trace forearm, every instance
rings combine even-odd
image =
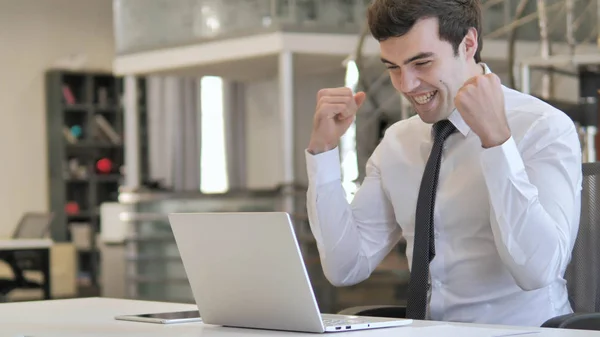
[[[484,154],[482,160],[484,175],[488,187],[491,210],[491,223],[497,249],[503,261],[521,288],[531,290],[544,287],[556,280],[568,263],[574,239],[573,230],[577,228],[579,207],[578,199],[579,195],[577,175],[572,170],[580,170],[577,156],[568,154],[568,151],[556,152],[556,158],[543,158],[543,153],[537,155],[543,160],[533,160],[526,166],[512,137],[502,146],[487,150]]]
[[[307,194],[308,202],[307,207],[311,229],[316,240],[324,273],[330,282],[337,286],[356,284],[367,278],[370,274],[372,269],[367,258],[360,248],[361,239],[358,227],[354,220],[351,207],[346,200],[341,183],[336,181],[320,186],[310,186]]]
[[[307,195],[307,207],[311,229],[316,240],[325,274],[333,285],[349,285],[358,283],[369,277],[373,270],[399,239],[400,231],[394,220],[392,208],[382,190],[379,179],[372,165],[368,165],[369,172],[351,205],[346,201],[346,195],[341,182],[338,152],[330,152],[316,157],[308,157],[309,187]]]
[[[536,198],[520,191],[513,191],[513,198],[519,198],[523,208],[515,212],[515,217],[505,217],[501,215],[507,207],[496,204],[492,206],[492,230],[494,235],[496,246],[504,263],[511,273],[520,287],[525,290],[533,290],[545,287],[556,280],[569,254],[571,247],[565,233],[561,232],[561,228],[569,225],[565,223],[559,223],[551,218]]]

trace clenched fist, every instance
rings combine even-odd
[[[365,92],[359,92],[355,96],[349,88],[343,87],[341,88],[334,88],[322,89],[318,92],[316,112],[314,116],[312,133],[309,145],[307,150],[312,154],[316,154],[328,151],[335,148],[338,144],[341,137],[351,125],[358,110],[363,103],[366,97]]]
[[[506,118],[503,91],[500,80],[494,73],[476,76],[466,81],[455,97],[454,103],[456,108],[461,115],[464,121],[468,124],[472,131],[478,135],[484,148],[488,148],[500,145],[510,138],[511,134]]]

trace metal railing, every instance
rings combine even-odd
[[[299,31],[336,32],[352,34],[358,33],[368,0],[327,0],[323,1],[305,0],[180,0],[176,1],[162,0],[114,0],[114,26],[117,54],[125,54],[139,51],[164,48],[196,43],[217,38],[235,37],[263,32],[282,30]]]

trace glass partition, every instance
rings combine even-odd
[[[176,1],[164,0],[113,0],[115,37],[117,53],[122,54],[198,43],[216,38],[219,39],[279,30],[285,31],[359,34],[365,22],[365,13],[370,0],[180,0]],[[483,35],[492,34],[490,38],[499,39],[506,39],[509,25],[515,18],[515,14],[521,0],[483,0]],[[597,36],[597,1],[574,1],[573,16],[575,41],[593,43]],[[565,42],[567,13],[564,0],[545,0],[551,40]],[[539,32],[536,1],[528,1],[516,26],[518,39],[539,41]]]
[[[356,286],[339,288],[333,287],[324,276],[314,238],[311,232],[305,206],[305,188],[288,193],[279,190],[263,192],[233,192],[216,195],[204,195],[196,193],[121,193],[119,202],[130,204],[133,211],[121,214],[121,218],[129,227],[129,234],[126,241],[127,263],[126,281],[128,298],[148,300],[193,303],[194,299],[166,216],[172,212],[235,212],[282,211],[285,199],[290,196],[293,200],[296,211],[291,214],[301,250],[318,303],[323,312],[335,312],[350,306],[374,304],[396,304],[404,302],[408,273],[402,245],[392,252],[369,279]]]
[[[179,212],[238,212],[271,211],[281,210],[279,198],[275,193],[231,193],[219,195],[205,195],[193,193],[176,193],[121,193],[120,202],[125,203],[132,203],[134,212],[120,214],[122,219],[129,224],[130,233],[126,241],[127,259],[127,277],[128,297],[153,300],[164,300],[180,302],[193,302],[192,294],[184,271],[167,217],[168,213]]]

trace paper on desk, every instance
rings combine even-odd
[[[402,328],[398,330],[401,334],[395,334],[396,337],[427,337],[450,336],[473,337],[498,337],[519,336],[539,334],[539,331],[518,330],[506,329],[495,329],[475,327],[448,325],[437,325],[435,326],[407,328],[404,332]]]

